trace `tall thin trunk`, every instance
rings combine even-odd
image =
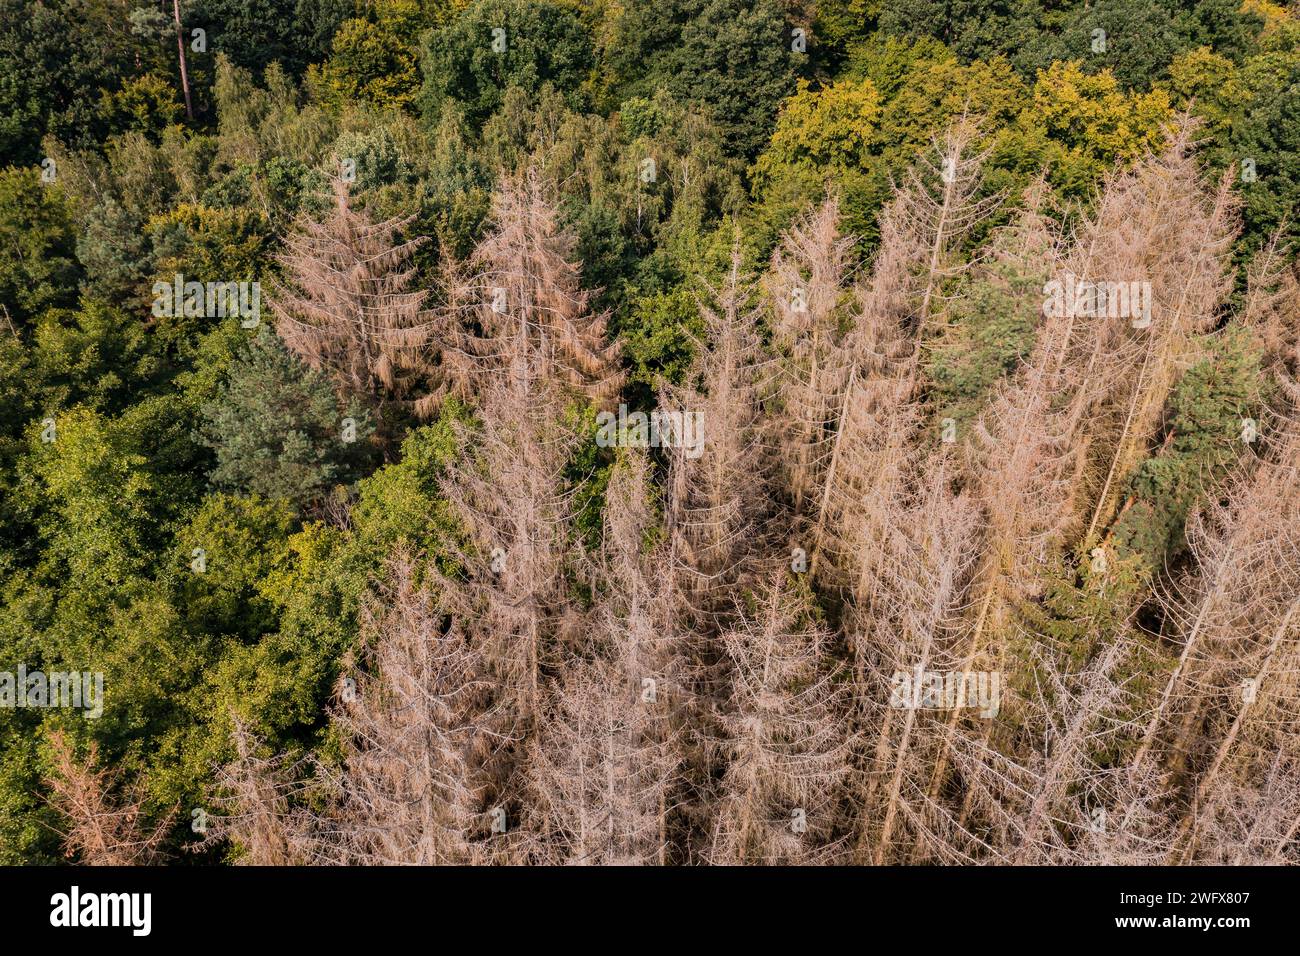
[[[179,7],[179,0],[173,0],[173,6],[174,20],[178,50],[179,67],[182,87],[185,103],[187,118],[192,121],[194,117],[188,79],[187,67]]]

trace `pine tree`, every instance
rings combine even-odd
[[[214,485],[272,498],[286,498],[302,508],[322,499],[334,485],[354,481],[367,459],[373,427],[367,410],[355,399],[342,408],[333,389],[322,374],[305,368],[270,331],[264,328],[232,365],[215,399],[204,406],[203,438],[216,453],[217,465],[210,477]]]

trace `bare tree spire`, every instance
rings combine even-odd
[[[619,392],[624,377],[618,362],[619,346],[607,340],[607,315],[590,311],[591,293],[581,287],[581,265],[574,259],[575,237],[562,227],[553,184],[534,166],[518,174],[503,177],[494,198],[489,232],[475,248],[465,270],[451,266],[447,280],[449,321],[461,330],[456,348],[447,353],[462,390],[478,390],[483,379],[510,370],[549,378],[577,390],[602,407],[610,404]]]
[[[280,258],[286,277],[272,286],[271,302],[279,334],[289,348],[310,367],[325,371],[341,392],[362,398],[380,407],[390,401],[410,403],[417,415],[431,414],[440,396],[437,362],[440,335],[434,314],[425,309],[428,290],[409,290],[414,274],[409,258],[427,238],[396,239],[414,217],[395,218],[376,223],[352,208],[346,182],[333,181],[334,210],[320,223],[304,215],[288,237]]]
[[[788,573],[783,568],[762,583],[755,598],[755,609],[738,611],[737,623],[723,638],[732,669],[732,689],[719,714],[726,767],[720,789],[709,858],[714,863],[786,863],[814,861],[827,853],[829,840],[839,827],[835,815],[837,791],[849,769],[849,755],[853,746],[846,715],[846,686],[838,682],[825,655],[829,635],[809,619],[809,607],[785,579]]]

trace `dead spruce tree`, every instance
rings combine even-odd
[[[498,696],[474,635],[456,618],[447,623],[427,585],[421,585],[415,555],[401,550],[389,560],[385,579],[362,602],[360,664],[345,681],[332,717],[345,749],[341,768],[322,768],[335,795],[328,825],[340,846],[342,862],[365,865],[428,864],[491,862],[502,854],[488,841],[493,832],[490,800],[495,796],[492,774],[497,754],[509,744],[510,724],[500,718]]]
[[[1022,674],[1059,666],[1048,657],[1006,658],[1007,612],[1034,596],[1030,589],[1057,548],[1069,543],[1076,514],[1089,514],[1083,536],[1098,566],[1106,565],[1106,542],[1096,540],[1109,522],[1120,483],[1145,454],[1174,381],[1195,346],[1194,333],[1208,328],[1227,289],[1226,254],[1234,232],[1232,203],[1225,184],[1215,193],[1206,183],[1187,145],[1190,127],[1184,123],[1161,154],[1147,157],[1134,171],[1114,175],[1106,185],[1093,218],[1085,218],[1071,255],[1060,263],[1064,274],[1043,290],[1050,293],[1030,375],[1051,390],[1035,399],[1016,386],[1002,394],[990,411],[996,417],[1005,414],[1008,395],[1019,405],[1024,428],[1012,443],[995,439],[992,467],[975,472],[989,504],[989,537],[984,543],[979,605],[967,666],[978,662],[986,647],[994,653],[982,666]],[[1038,751],[1036,742],[1018,741],[1017,718],[983,724],[979,747],[986,765],[1002,761],[1011,766]],[[960,782],[964,792],[957,822],[963,828],[984,795],[970,777]],[[1098,633],[1089,638],[1104,658],[1112,644],[1132,641],[1122,634]],[[930,796],[937,800],[947,780],[947,748],[936,767]],[[1046,835],[1032,823],[1021,844],[1040,842]],[[1062,663],[1059,676],[1063,686],[1081,678]],[[1139,596],[1128,592],[1115,598],[1129,604]],[[957,717],[951,719],[954,740],[961,738]],[[1112,689],[1098,676],[1098,691]]]
[[[809,534],[809,569],[819,583],[869,592],[876,571],[875,564],[894,504],[903,491],[904,468],[920,425],[922,411],[913,394],[914,376],[906,365],[888,367],[876,374],[862,374],[851,368],[824,484],[820,489],[816,517]]]
[[[1031,654],[1036,681],[1027,687],[1024,701],[1010,700],[1032,759],[1018,766],[1003,755],[1009,748],[993,752],[982,746],[959,757],[962,774],[978,819],[991,820],[995,846],[1009,863],[1064,864],[1094,862],[1089,856],[1102,850],[1129,863],[1152,862],[1157,858],[1148,832],[1146,852],[1124,837],[1129,834],[1144,791],[1134,788],[1135,777],[1103,760],[1128,729],[1123,719],[1131,692],[1122,674],[1139,638],[1129,622],[1125,626],[1098,642],[1097,654],[1081,668],[1070,664],[1069,649],[1043,642],[1034,645]]]
[[[425,308],[428,291],[410,288],[414,274],[410,257],[427,238],[397,239],[414,217],[394,218],[375,224],[366,214],[353,210],[346,182],[334,180],[334,210],[320,223],[304,215],[285,239],[280,259],[284,280],[273,283],[270,301],[278,333],[289,349],[312,368],[324,371],[342,394],[361,398],[381,410],[392,401],[410,406],[418,416],[430,415],[441,395],[437,358],[442,338],[435,314]]]
[[[967,236],[996,210],[1003,198],[999,193],[986,194],[983,170],[989,151],[977,149],[978,123],[964,115],[934,140],[908,172],[879,217],[881,255],[877,256],[876,284],[872,305],[875,309],[905,316],[906,327],[918,341],[928,335],[935,316],[941,313],[946,283],[968,271],[972,264],[962,245]]]
[[[839,202],[833,195],[787,230],[773,256],[765,287],[772,319],[773,347],[778,351],[778,440],[787,453],[780,461],[796,515],[816,507],[816,493],[823,485],[832,454],[834,431],[853,358],[842,345],[848,327],[847,292],[853,238],[841,235]]]
[[[757,324],[760,311],[751,286],[742,273],[739,246],[733,249],[730,266],[717,289],[703,282],[705,294],[699,305],[708,333],[683,387],[667,387],[661,399],[661,410],[698,422],[698,440],[693,445],[683,437],[672,441],[665,509],[670,548],[669,560],[694,629],[702,639],[718,632],[733,609],[732,589],[746,582],[763,547],[770,492],[770,451],[764,440],[761,401],[771,366],[759,340]]]
[[[541,835],[544,858],[556,862],[591,864],[663,864],[670,861],[670,822],[679,786],[684,696],[682,636],[673,630],[672,579],[661,575],[663,543],[646,548],[652,520],[648,463],[643,453],[633,448],[620,457],[608,485],[602,544],[592,561],[591,573],[595,604],[588,616],[587,640],[574,647],[548,700],[547,713],[529,752],[528,769],[530,800],[524,827]]]
[[[663,691],[669,698],[682,694],[683,636],[673,623],[679,604],[674,575],[663,573],[668,547],[659,531],[657,508],[653,496],[650,464],[646,452],[631,448],[621,452],[607,484],[601,544],[591,561],[590,577],[598,597],[594,623],[613,659],[640,691],[646,680],[653,681],[656,700]]]
[[[528,753],[529,798],[523,826],[537,837],[537,858],[551,862],[617,865],[664,863],[668,852],[666,811],[673,781],[673,754],[660,737],[642,687],[633,685],[619,667],[608,659],[579,659],[565,662],[548,708]]]
[[[1293,742],[1298,729],[1294,721],[1274,722],[1270,734],[1242,734],[1240,750],[1228,772],[1220,775],[1197,809],[1196,818],[1181,829],[1181,841],[1174,854],[1162,862],[1207,865],[1295,865],[1300,862],[1300,851],[1296,844],[1300,831],[1300,770]],[[1286,704],[1292,714],[1297,703],[1293,696]],[[1251,729],[1262,730],[1266,726],[1260,722]]]
[[[982,514],[976,567],[970,593],[971,622],[959,652],[958,669],[1000,670],[1007,664],[1006,643],[1015,625],[1015,610],[1038,596],[1047,563],[1077,530],[1072,505],[1085,462],[1070,440],[1078,430],[1087,395],[1060,356],[1070,347],[1071,316],[1041,309],[1041,294],[1035,289],[1040,311],[1033,350],[1019,369],[996,386],[991,400],[963,444],[966,483]],[[1041,215],[1041,185],[1032,188],[1019,219],[995,238],[990,260],[998,261],[1005,277],[1052,269],[1056,249]],[[934,769],[930,798],[937,799],[947,771],[947,750],[941,750]],[[992,720],[980,724],[986,741],[994,728]],[[954,709],[948,719],[953,727],[964,716]]]
[[[618,360],[619,346],[606,338],[607,315],[590,312],[590,292],[581,288],[581,267],[574,257],[576,238],[561,226],[554,187],[538,169],[532,166],[520,174],[503,178],[494,197],[489,232],[474,250],[465,267],[449,266],[446,280],[448,324],[460,331],[447,355],[462,391],[478,391],[484,378],[496,376],[509,366],[508,356],[524,349],[534,354],[531,372],[577,390],[599,406],[609,405],[621,388],[623,376]]]
[[[306,808],[310,795],[321,792],[306,760],[291,761],[287,754],[265,754],[263,744],[237,716],[232,715],[231,741],[235,751],[234,757],[217,771],[212,797],[218,812],[207,817],[208,831],[196,850],[228,844],[236,850],[239,865],[264,866],[318,865],[339,862],[338,841],[330,839],[337,831],[326,815],[319,815]]]
[[[1147,156],[1135,169],[1110,177],[1097,213],[1083,222],[1073,254],[1053,295],[1052,307],[1072,312],[1092,329],[1078,339],[1084,353],[1071,358],[1089,380],[1099,383],[1096,400],[1087,415],[1088,439],[1100,483],[1089,490],[1093,505],[1084,536],[1089,539],[1101,534],[1114,513],[1123,482],[1145,454],[1174,382],[1193,351],[1196,335],[1213,327],[1218,308],[1232,285],[1227,259],[1238,228],[1230,178],[1225,177],[1216,191],[1207,181],[1190,143],[1195,124],[1185,120],[1173,133],[1164,151]]]
[[[950,455],[938,451],[910,470],[908,489],[892,505],[866,545],[879,551],[871,588],[857,587],[847,625],[855,661],[857,719],[864,732],[863,755],[866,762],[859,781],[858,861],[878,864],[904,861],[911,849],[925,847],[926,857],[941,857],[950,841],[935,824],[927,793],[935,754],[945,739],[947,720],[940,701],[926,702],[922,690],[930,676],[955,670],[966,638],[967,594],[976,557],[975,544],[979,528],[979,511],[968,495],[954,491],[956,466]]]
[[[714,864],[825,862],[837,853],[829,841],[841,826],[835,818],[841,784],[847,774],[853,742],[846,714],[847,685],[839,682],[827,656],[828,633],[811,619],[808,601],[788,580],[788,572],[780,568],[756,588],[752,607],[738,608],[735,624],[722,636],[732,670],[730,694],[719,708],[718,719],[723,735],[720,745],[726,768],[719,788],[708,858]]]
[[[1057,365],[1057,357],[1066,346],[1063,316],[1049,316],[1040,321],[1035,347],[1023,366],[997,387],[990,403],[976,423],[969,443],[965,445],[969,483],[984,515],[980,566],[975,594],[975,621],[971,638],[973,659],[981,653],[985,633],[1002,631],[1013,608],[1036,595],[1042,568],[1067,538],[1076,521],[1070,510],[1070,489],[1081,468],[1069,440],[1078,422],[1079,409],[1074,381]]]
[[[879,522],[899,492],[900,465],[920,420],[920,409],[914,398],[914,342],[903,326],[903,315],[884,302],[894,296],[894,259],[907,257],[893,246],[881,245],[870,281],[859,293],[861,311],[844,345],[849,357],[848,373],[836,413],[826,469],[813,491],[816,503],[807,546],[810,574],[821,583],[843,584],[856,573],[860,582],[872,574],[871,556],[879,552],[863,545],[883,533]]]
[[[683,637],[684,735],[684,792],[677,809],[683,836],[682,856],[689,861],[706,854],[710,811],[721,765],[713,705],[729,692],[730,666],[720,636],[734,618],[736,595],[752,585],[757,567],[771,558],[772,466],[761,402],[769,386],[770,364],[759,338],[758,323],[762,307],[748,278],[742,274],[739,245],[735,246],[728,269],[716,288],[703,281],[699,306],[707,331],[707,340],[698,344],[694,363],[682,385],[662,388],[659,413],[673,423],[673,436],[664,442],[668,462],[664,496],[665,553],[659,573],[670,583],[674,605],[669,627]]]
[[[143,790],[139,786],[123,789],[120,773],[111,768],[99,767],[97,745],[91,744],[85,760],[77,758],[72,745],[61,730],[50,736],[52,767],[45,781],[50,793],[48,801],[66,822],[67,829],[61,834],[67,855],[84,866],[131,866],[159,863],[162,846],[174,814],[168,814],[151,826],[146,822]]]
[[[1263,350],[1263,369],[1274,374],[1281,373],[1292,378],[1300,374],[1300,281],[1295,264],[1294,248],[1284,240],[1280,229],[1253,259],[1247,269],[1247,294],[1239,316],[1240,323],[1252,332]]]
[[[897,490],[897,463],[905,457],[907,445],[921,421],[918,372],[922,340],[929,337],[947,284],[970,268],[961,246],[965,239],[1001,203],[1000,195],[983,195],[982,167],[987,154],[973,150],[978,128],[964,117],[936,140],[909,173],[879,216],[880,241],[868,279],[859,287],[857,316],[844,341],[848,370],[834,424],[824,477],[813,491],[817,504],[810,535],[810,569],[815,577],[843,586],[849,576],[863,582],[873,577],[872,550],[846,544],[844,528],[855,527],[854,535],[883,533],[866,531],[875,514],[884,514]]]
[[[1279,753],[1290,756],[1293,746],[1282,728],[1293,727],[1296,702],[1294,675],[1300,660],[1300,514],[1296,502],[1300,487],[1300,441],[1293,418],[1279,421],[1261,461],[1244,469],[1239,477],[1189,521],[1188,539],[1197,562],[1195,572],[1163,597],[1169,635],[1182,649],[1154,705],[1133,764],[1142,769],[1147,760],[1169,773],[1170,784],[1183,791],[1173,862],[1183,862],[1194,856],[1202,817],[1208,820],[1212,840],[1223,837],[1225,791],[1247,795]],[[1294,383],[1287,383],[1291,403],[1298,397]]]
[[[1294,779],[1288,779],[1295,769],[1298,695],[1294,678],[1300,661],[1300,586],[1293,571],[1300,546],[1296,514],[1290,514],[1287,529],[1278,532],[1264,567],[1252,570],[1275,572],[1278,577],[1258,587],[1235,625],[1231,645],[1220,645],[1219,615],[1229,608],[1220,606],[1196,636],[1196,651],[1180,660],[1175,706],[1183,712],[1170,747],[1168,764],[1176,769],[1187,765],[1185,808],[1181,814],[1169,863],[1193,861],[1203,843],[1222,853],[1233,832],[1230,815],[1237,798],[1258,804],[1257,794],[1266,783],[1280,802],[1256,822],[1249,835],[1255,847],[1247,852],[1263,863],[1295,856],[1293,841],[1300,819],[1296,812]],[[1295,494],[1293,481],[1286,490]]]
[[[534,352],[513,356],[511,370],[484,392],[478,424],[459,428],[465,457],[449,467],[441,485],[443,495],[464,533],[464,541],[450,543],[451,555],[460,570],[436,579],[440,607],[458,621],[483,657],[506,709],[523,729],[538,716],[543,696],[543,673],[572,611],[567,571],[572,543],[569,533],[575,491],[565,474],[578,438],[566,422],[564,398],[538,371]]]

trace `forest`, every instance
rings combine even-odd
[[[346,0],[0,0],[0,863],[114,865],[855,865],[1290,864],[1300,862],[1300,6],[1272,0]]]

